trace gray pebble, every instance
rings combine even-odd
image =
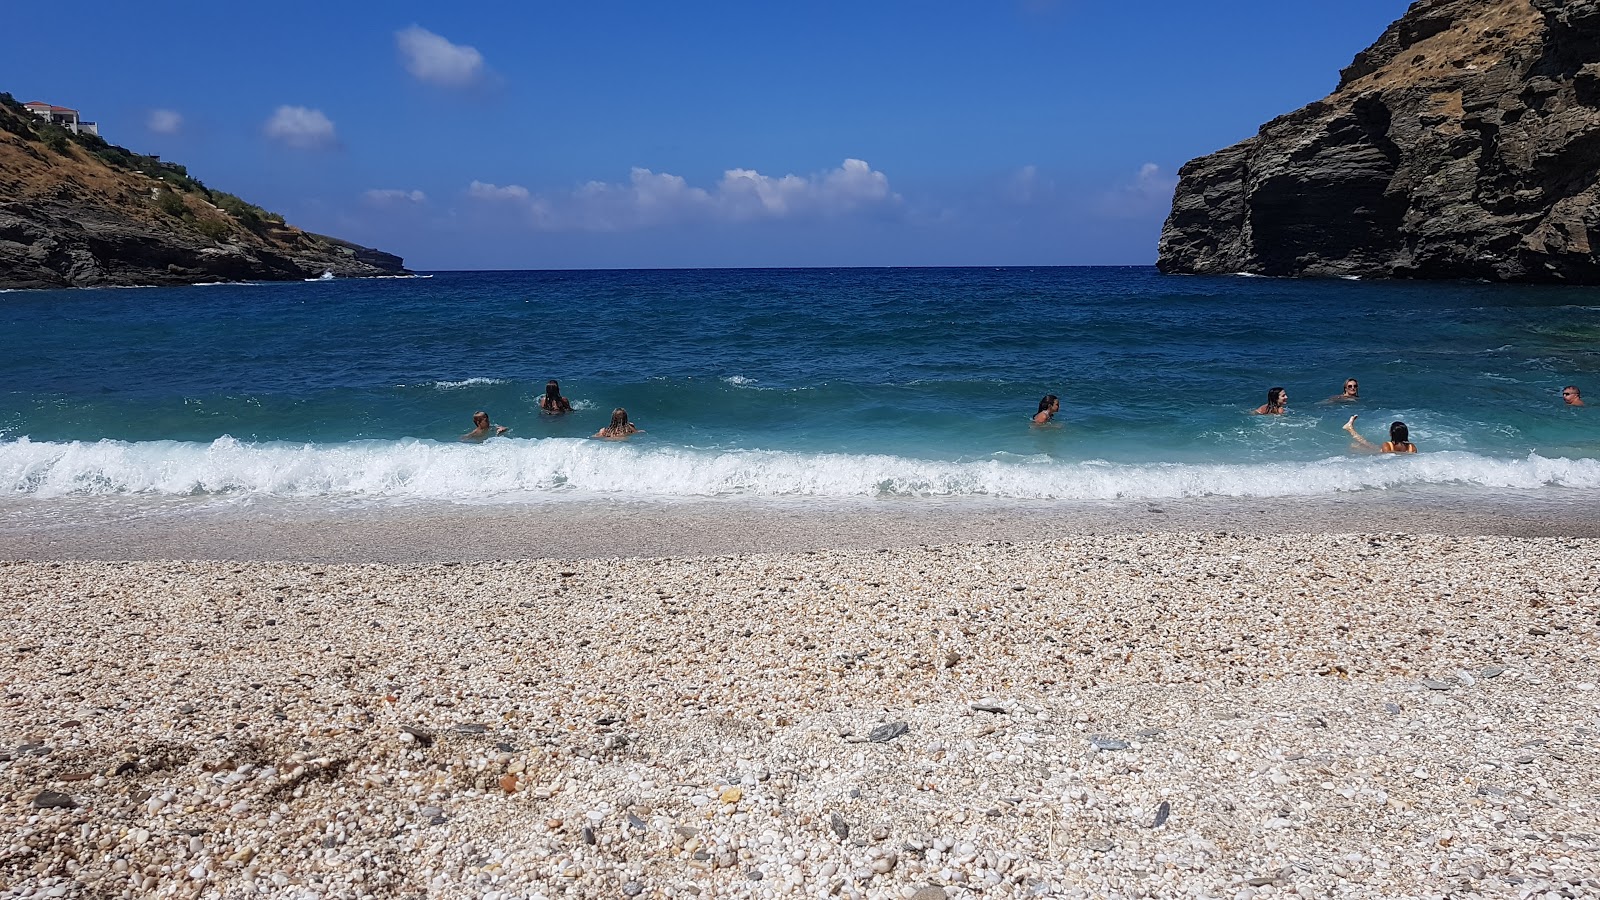
[[[45,790],[36,795],[31,802],[32,807],[40,809],[70,809],[77,808],[78,804],[71,796],[60,792]]]
[[[1100,735],[1093,735],[1090,741],[1092,747],[1098,751],[1116,751],[1129,749],[1130,745],[1127,741],[1112,737]]]
[[[636,881],[629,881],[622,886],[622,892],[629,897],[633,897],[638,895],[643,892],[643,885]]]
[[[1151,827],[1154,828],[1161,827],[1168,819],[1170,815],[1171,807],[1169,802],[1163,801],[1158,808],[1155,818]]]
[[[897,722],[877,726],[867,735],[870,742],[880,743],[890,741],[908,732],[909,726],[903,722]]]
[[[1454,687],[1454,683],[1447,681],[1429,679],[1423,681],[1423,686],[1429,690],[1438,691],[1447,691]]]
[[[850,826],[839,814],[835,813],[830,815],[829,824],[832,831],[842,840],[848,838],[850,831]]]

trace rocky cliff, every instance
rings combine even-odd
[[[1255,137],[1184,165],[1160,243],[1158,266],[1162,272],[1411,278],[1470,278],[1516,282],[1600,283],[1600,0],[1419,0],[1343,72],[1334,94],[1264,125]]]
[[[400,257],[297,229],[234,196],[205,187],[182,168],[111,145],[90,135],[74,136],[21,110],[8,95],[0,95],[0,288],[184,284],[228,280],[295,280],[330,272],[339,277],[360,277],[406,273]]]

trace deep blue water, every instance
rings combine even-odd
[[[1600,294],[1595,289],[1160,276],[1147,267],[437,273],[435,278],[0,294],[0,492],[42,498],[74,494],[384,497],[510,501],[595,495],[1134,497],[1312,494],[1449,484],[1564,490],[1600,488],[1598,410],[1563,407],[1558,392],[1567,382],[1589,387],[1600,404]],[[1340,427],[1351,412],[1369,438],[1381,442],[1390,420],[1405,420],[1423,453],[1407,460],[1355,454]],[[622,405],[646,432],[623,445],[587,439]],[[513,431],[479,446],[456,442],[478,408]],[[566,417],[540,416],[534,400],[551,377],[580,408]],[[1062,395],[1060,427],[1030,428],[1029,418],[1044,392]],[[1289,389],[1289,416],[1248,415],[1274,384]],[[1361,381],[1359,404],[1325,405],[1347,376]]]

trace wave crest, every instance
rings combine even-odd
[[[479,446],[410,439],[339,444],[245,443],[225,436],[213,442],[35,442],[26,438],[0,443],[0,490],[40,498],[80,495],[224,495],[466,501],[520,501],[601,495],[665,498],[742,497],[984,497],[1033,500],[1174,499],[1196,497],[1294,497],[1446,484],[1505,489],[1600,487],[1600,460],[1543,457],[1493,458],[1465,452],[1439,452],[1405,458],[1369,457],[1252,464],[1121,464],[1010,456],[972,461],[934,461],[884,455],[812,454],[770,451],[714,451],[658,446],[609,444],[579,439],[496,439]]]

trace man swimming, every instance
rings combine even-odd
[[[488,413],[483,410],[473,413],[472,420],[474,426],[473,430],[461,436],[459,440],[466,442],[481,442],[491,436],[497,436],[506,434],[509,428],[492,424]]]
[[[1568,385],[1562,389],[1562,395],[1565,405],[1582,407],[1586,404],[1582,401],[1580,389],[1574,385]]]

